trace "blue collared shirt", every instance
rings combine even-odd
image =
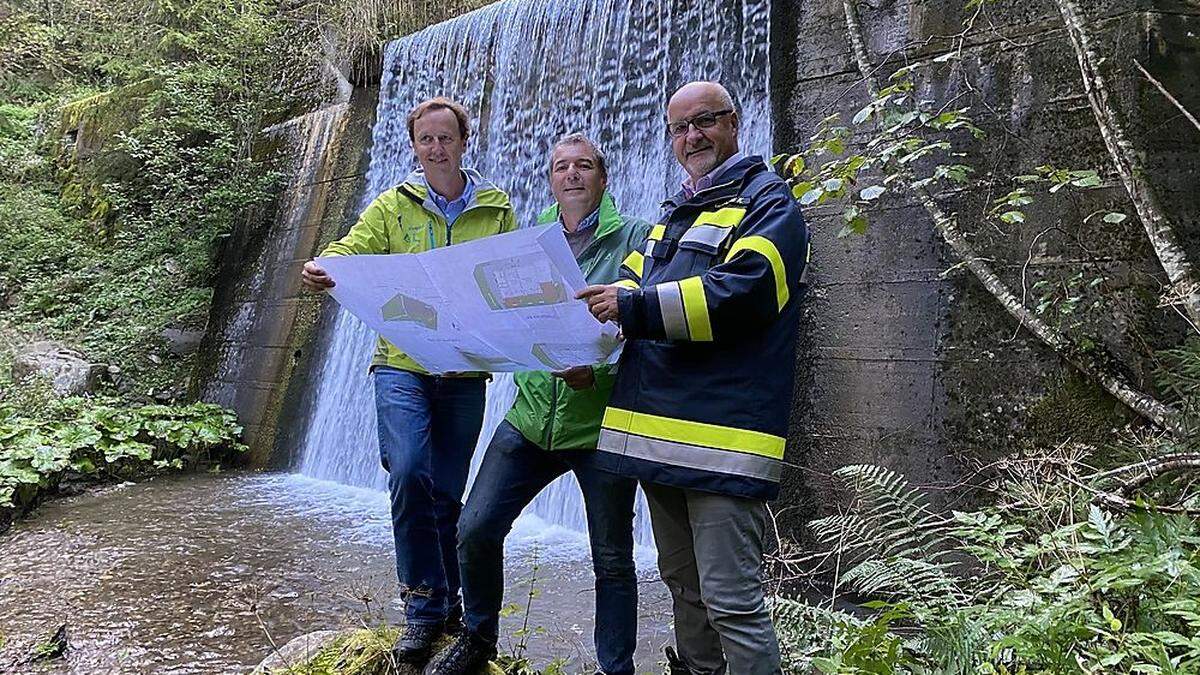
[[[559,222],[563,227],[564,235],[574,255],[578,259],[581,253],[595,238],[595,232],[599,219],[600,208],[597,208],[579,222],[574,232],[567,232],[560,213]]]
[[[444,215],[448,224],[452,224],[465,209],[472,199],[474,191],[473,181],[469,174],[463,172],[465,186],[462,194],[457,200],[448,200],[430,187],[430,195],[434,204]]]
[[[746,157],[745,153],[738,151],[719,166],[714,169],[694,182],[689,178],[683,182],[682,187],[686,198],[690,199],[698,192],[712,186],[718,178],[729,169]]]

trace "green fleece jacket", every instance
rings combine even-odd
[[[360,254],[420,253],[431,249],[516,230],[515,216],[507,194],[472,170],[464,169],[474,186],[473,198],[453,224],[449,224],[432,201],[429,188],[423,172],[415,171],[401,184],[382,193],[369,205],[346,235],[330,244],[322,251],[321,256],[336,256]],[[427,372],[415,360],[381,337],[370,366],[386,366],[419,373]],[[485,373],[471,373],[481,376]]]
[[[523,436],[543,449],[594,449],[598,441],[600,422],[615,379],[615,366],[595,366],[595,387],[579,391],[573,390],[561,380],[544,371],[519,372],[514,378],[517,389],[516,399],[506,418]],[[602,198],[595,239],[578,255],[579,266],[589,284],[605,284],[617,281],[622,263],[631,252],[639,250],[644,246],[650,227],[648,223],[619,213],[610,194],[606,192]],[[542,212],[538,219],[539,225],[558,221],[558,206],[554,205]]]

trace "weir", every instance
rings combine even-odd
[[[661,200],[678,189],[682,175],[671,153],[663,126],[666,99],[680,84],[697,79],[719,80],[730,90],[741,112],[743,151],[769,155],[772,135],[769,95],[770,8],[768,0],[739,0],[704,5],[668,0],[628,3],[611,0],[506,0],[388,44],[386,51],[363,208],[381,192],[403,180],[416,165],[407,134],[406,114],[420,99],[447,94],[463,103],[477,117],[463,165],[476,168],[510,194],[522,226],[532,225],[538,212],[552,201],[547,180],[547,152],[554,139],[568,132],[584,131],[598,141],[608,156],[610,188],[621,210],[654,222]],[[340,311],[327,333],[309,410],[302,414],[307,426],[293,469],[309,477],[386,490],[386,475],[380,467],[371,381],[366,374],[375,335],[351,315]],[[570,473],[542,493],[528,510],[549,523],[580,531],[586,528],[581,496]],[[472,465],[472,479],[490,438],[516,393],[510,375],[502,374],[489,383],[484,427]],[[640,495],[635,535],[639,544],[651,544],[649,521]],[[718,51],[711,36],[724,36]]]

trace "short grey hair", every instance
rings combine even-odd
[[[602,175],[607,179],[608,173],[606,155],[596,142],[582,132],[573,132],[561,136],[553,145],[549,153],[548,162],[548,171],[553,173],[553,159],[555,151],[560,147],[567,145],[586,144],[591,148],[596,159],[597,165]]]

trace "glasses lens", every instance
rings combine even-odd
[[[667,126],[668,133],[673,137],[678,137],[687,133],[689,123],[686,121],[671,122]]]
[[[699,129],[705,129],[713,127],[717,121],[717,117],[715,113],[707,112],[696,116],[690,121]]]

